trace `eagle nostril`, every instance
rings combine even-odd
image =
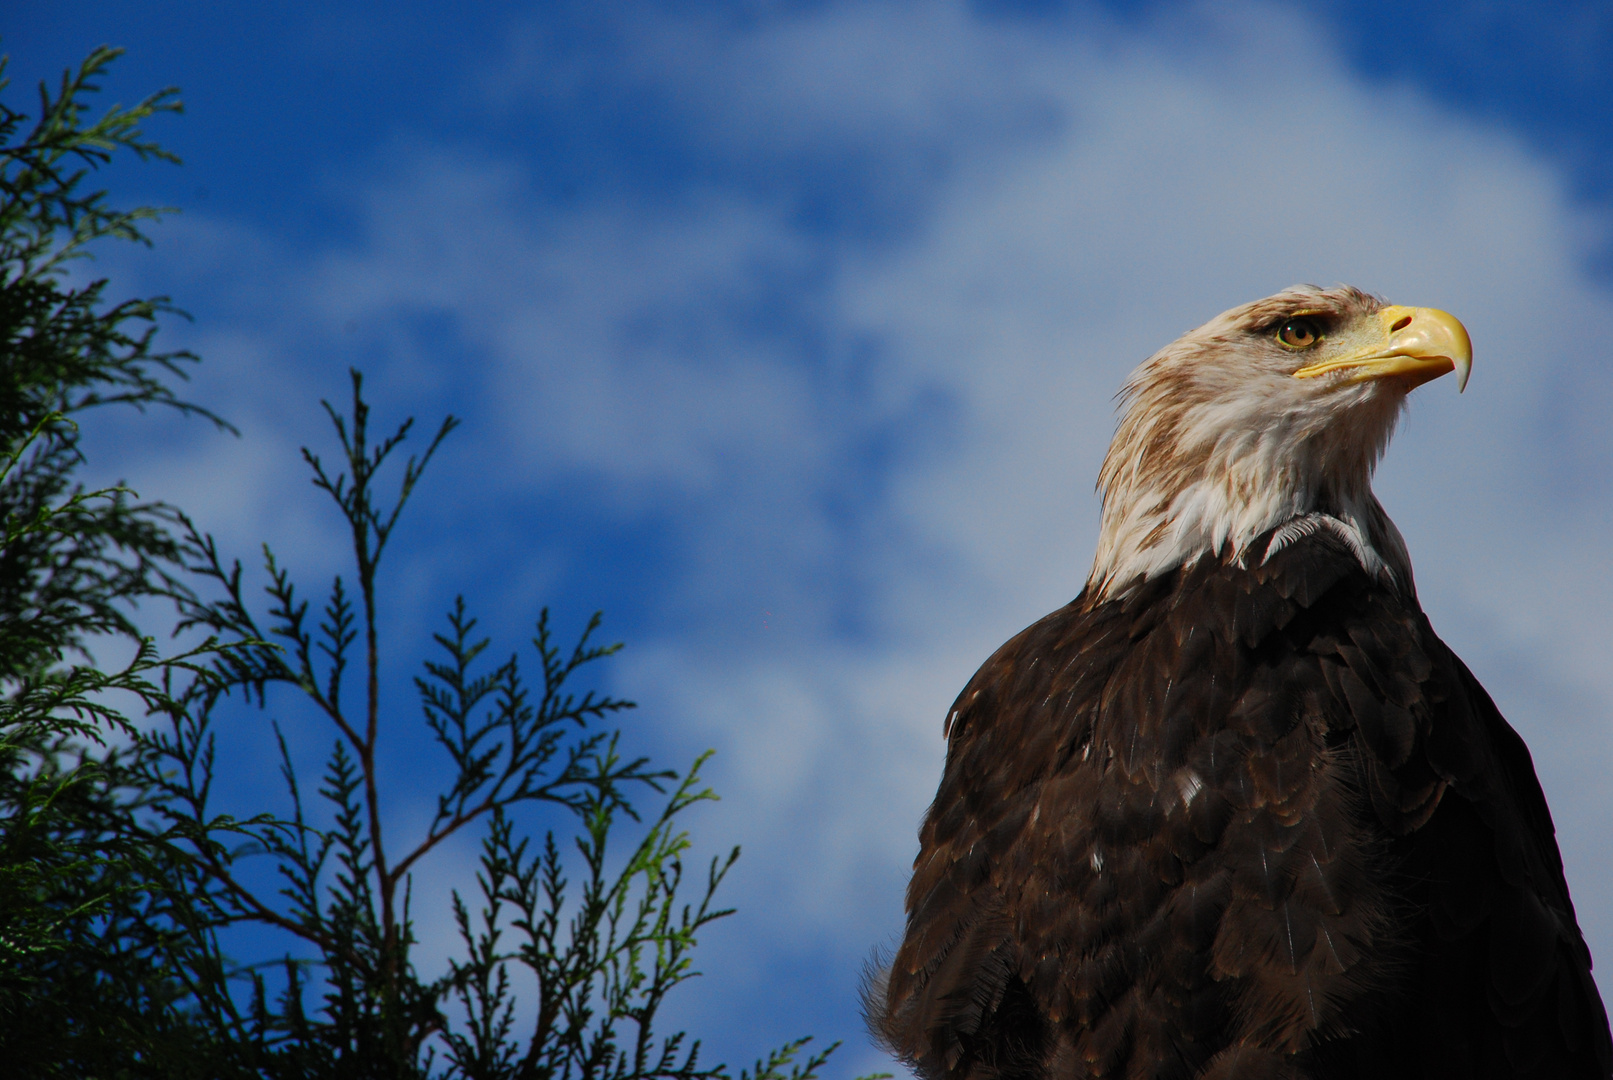
[[[1397,332],[1404,328],[1412,322],[1412,317],[1408,315],[1401,318],[1394,323],[1391,327],[1391,332]]]

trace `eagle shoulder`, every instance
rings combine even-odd
[[[1489,1042],[1500,1059],[1565,1076],[1607,1076],[1607,1026],[1567,895],[1544,801],[1522,744],[1407,595],[1385,586],[1334,533],[1290,537],[1259,566],[1208,557],[1096,604],[1083,596],[1016,635],[979,668],[947,715],[948,761],[920,833],[903,944],[869,1002],[871,1027],[890,1048],[928,1077],[1138,1074],[1186,1077],[1228,1075],[1259,1061],[1295,1076],[1360,1058],[1363,1032],[1419,1062],[1467,1038],[1475,1061]],[[1388,1058],[1356,1063],[1371,1075],[1397,1075]]]

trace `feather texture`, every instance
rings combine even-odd
[[[1460,660],[1438,639],[1410,592],[1368,571],[1338,528],[1306,526],[1268,532],[1247,547],[1269,554],[1257,564],[1225,548],[1107,595],[1089,591],[1008,641],[973,677],[949,714],[946,771],[922,827],[903,944],[867,1003],[875,1035],[928,1080],[1048,1078],[1521,1078],[1607,1080],[1613,1059],[1606,1018],[1570,901],[1548,811],[1525,747]]]

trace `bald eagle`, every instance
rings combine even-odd
[[[1369,483],[1410,390],[1449,372],[1466,383],[1472,352],[1464,326],[1444,311],[1388,305],[1358,289],[1298,286],[1222,314],[1144,361],[1123,388],[1123,414],[1100,474],[1102,520],[1094,567],[1080,596],[1006,642],[973,676],[946,717],[947,758],[906,896],[906,936],[865,999],[875,1037],[928,1080],[1459,1078],[1608,1079],[1612,1055],[1607,1017],[1568,893],[1550,814],[1525,745],[1420,609],[1406,547]]]

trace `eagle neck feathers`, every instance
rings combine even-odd
[[[1338,500],[1284,498],[1272,495],[1239,503],[1233,500],[1222,485],[1203,481],[1182,491],[1175,498],[1146,500],[1147,510],[1105,517],[1097,556],[1085,592],[1097,601],[1117,599],[1142,583],[1211,556],[1245,566],[1259,565],[1296,540],[1325,531],[1341,540],[1369,576],[1386,587],[1416,597],[1407,548],[1397,528],[1369,490],[1365,499]]]

